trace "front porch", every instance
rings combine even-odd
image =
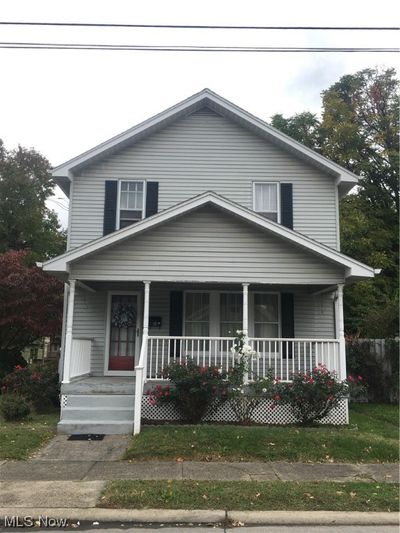
[[[144,390],[163,378],[162,370],[170,363],[191,358],[201,366],[212,365],[227,370],[234,365],[232,349],[236,330],[241,329],[249,335],[249,342],[258,355],[250,361],[249,381],[266,376],[271,372],[279,380],[290,381],[294,372],[310,370],[320,363],[337,372],[341,378],[346,375],[345,358],[341,351],[342,323],[342,286],[282,286],[225,284],[161,283],[146,281],[142,283],[78,282],[70,280],[62,387],[62,413],[59,430],[67,432],[131,432],[135,420],[135,431],[139,431]]]

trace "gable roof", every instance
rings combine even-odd
[[[248,222],[261,230],[266,231],[294,245],[319,256],[346,269],[345,278],[360,279],[374,277],[374,269],[338,252],[333,249],[295,231],[291,230],[229,200],[213,192],[206,192],[183,202],[143,220],[88,243],[50,260],[43,264],[43,270],[50,272],[69,272],[69,264],[80,259],[149,230],[206,205],[212,205],[223,210]]]
[[[271,126],[259,118],[244,110],[210,90],[206,88],[162,112],[106,141],[54,168],[53,177],[57,183],[68,196],[69,186],[73,173],[98,160],[134,143],[157,130],[204,107],[208,108],[250,130],[269,141],[274,143],[287,150],[336,178],[342,195],[346,194],[358,181],[358,177],[354,174],[300,143]]]

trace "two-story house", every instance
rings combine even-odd
[[[343,322],[343,285],[374,276],[374,269],[340,253],[339,224],[339,200],[357,184],[357,176],[297,142],[213,92],[206,89],[150,119],[53,169],[54,179],[70,199],[68,252],[45,263],[42,268],[66,281],[62,360],[62,406],[59,430],[68,433],[121,433],[139,431],[143,388],[162,377],[162,368],[172,360],[190,356],[202,364],[215,364],[228,368],[232,363],[231,349],[236,329],[245,331],[259,356],[251,368],[256,375],[265,375],[269,368],[282,380],[290,380],[292,372],[310,369],[320,362],[337,371],[341,379],[347,376]]]

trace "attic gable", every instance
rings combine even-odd
[[[285,135],[261,120],[224,99],[207,88],[200,92],[144,122],[124,132],[53,169],[53,176],[64,191],[68,190],[68,183],[74,173],[90,162],[121,149],[135,141],[144,137],[167,125],[204,107],[208,107],[214,111],[251,130],[263,137],[291,152],[295,155],[308,161],[336,179],[341,188],[343,194],[347,192],[358,182],[357,176]]]

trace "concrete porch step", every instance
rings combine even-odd
[[[134,404],[134,395],[104,394],[64,394],[66,403],[65,408],[96,408],[100,409],[105,408],[115,408],[113,409],[130,408],[133,410]]]
[[[96,406],[90,407],[86,406],[74,407],[66,406],[62,412],[62,420],[66,419],[84,421],[91,421],[95,420],[101,422],[105,420],[122,421],[129,422],[133,421],[134,413],[133,405],[126,407],[122,407],[118,406],[114,407],[102,407]]]
[[[71,394],[102,395],[133,395],[135,391],[135,378],[134,376],[127,378],[113,377],[106,376],[102,377],[87,377],[73,381],[69,383],[63,383],[61,389],[61,393],[67,395]]]
[[[125,434],[131,434],[133,431],[133,422],[124,421],[104,420],[100,422],[96,421],[82,421],[66,419],[62,419],[58,424],[57,428],[59,433],[66,434],[104,434],[108,435]]]

